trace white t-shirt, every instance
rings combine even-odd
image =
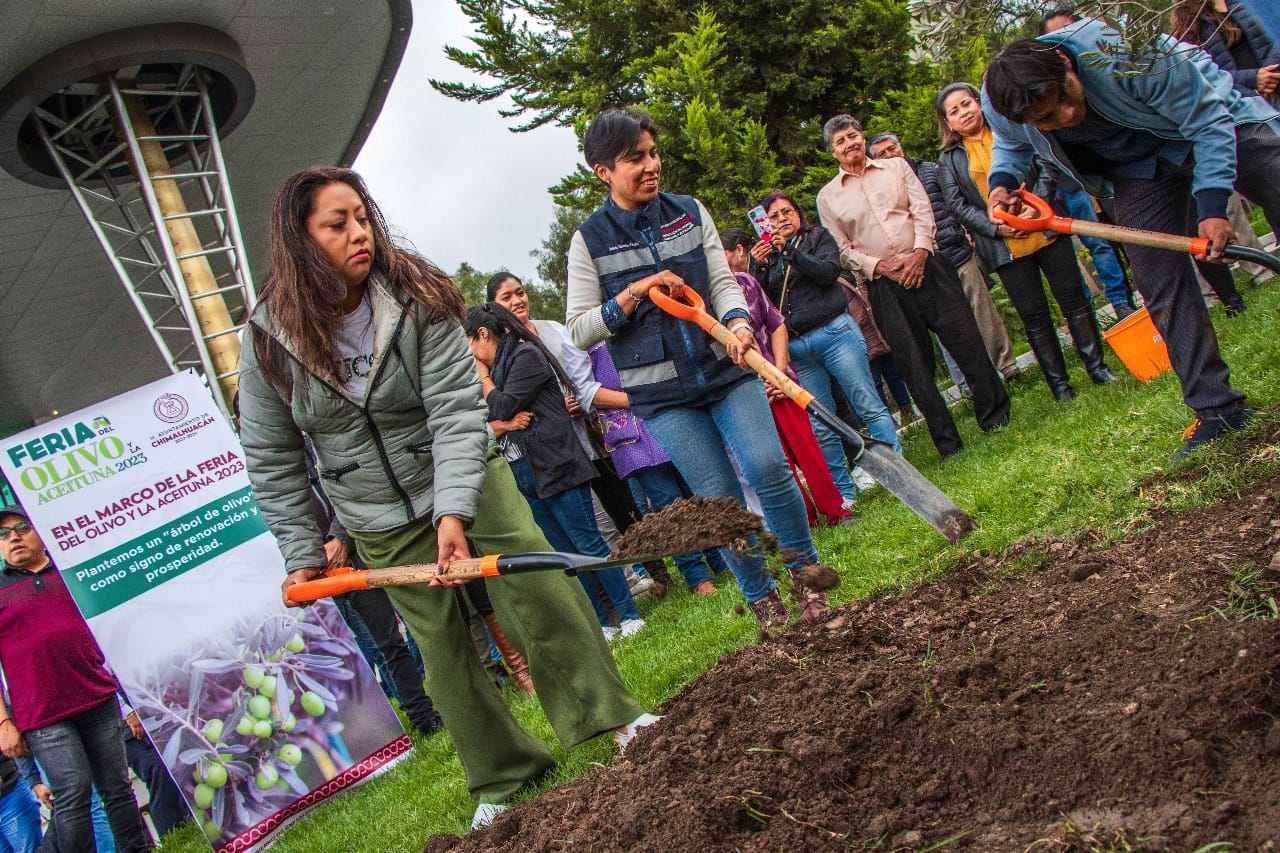
[[[374,362],[374,341],[373,318],[371,303],[366,292],[354,311],[344,317],[334,336],[333,347],[333,357],[335,373],[345,397],[360,406],[364,405],[368,381]]]

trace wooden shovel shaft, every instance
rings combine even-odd
[[[814,399],[813,395],[766,359],[759,350],[751,349],[745,353],[744,360],[753,370],[778,388],[803,409]],[[727,346],[741,344],[736,336],[721,323],[715,322],[705,330],[721,343]]]
[[[351,591],[428,582],[440,575],[437,564],[418,564],[367,570],[355,570],[348,567],[329,570],[324,576],[289,588],[289,597],[295,601],[312,601]],[[499,574],[496,557],[472,558],[453,561],[444,577],[450,579],[473,579],[483,577],[494,577]]]
[[[1202,257],[1208,255],[1208,241],[1202,238],[1196,238],[1076,219],[1071,219],[1069,233],[1075,235],[1128,243],[1190,254]]]
[[[827,426],[857,449],[849,457],[919,516],[953,542],[977,527],[974,520],[920,473],[901,455],[882,442],[866,440],[815,399],[811,393],[789,378],[754,348],[744,354],[744,361],[761,376],[781,390],[810,415]],[[677,300],[658,290],[651,290],[650,295],[656,305],[674,316],[694,323],[725,346],[738,343],[735,335],[704,310],[703,299],[688,287]]]

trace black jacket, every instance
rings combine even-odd
[[[1257,68],[1240,68],[1217,23],[1206,16],[1200,16],[1202,47],[1217,65],[1232,76],[1235,88],[1244,95],[1257,96],[1256,84]],[[1233,21],[1240,26],[1243,36],[1260,67],[1266,67],[1280,62],[1280,47],[1273,42],[1245,5],[1235,0],[1228,0],[1227,7]],[[1270,100],[1274,104],[1277,99],[1273,96]]]
[[[974,253],[964,228],[953,218],[945,201],[938,179],[938,164],[932,162],[906,158],[925,189],[930,199],[936,226],[936,238],[939,254],[957,268],[966,263]]]
[[[546,356],[537,346],[507,334],[499,343],[491,374],[496,387],[486,399],[492,420],[508,420],[522,411],[531,411],[532,419],[528,428],[507,433],[520,450],[531,469],[538,498],[548,498],[588,482],[597,474],[574,432],[557,377]]]
[[[801,230],[781,251],[773,251],[767,264],[753,264],[753,272],[786,320],[787,330],[791,336],[798,337],[824,325],[847,310],[847,303],[842,289],[837,280],[841,272],[839,248],[833,236],[822,226],[813,226]]]
[[[973,237],[980,266],[985,273],[989,274],[1012,261],[1013,257],[1004,239],[997,235],[997,225],[988,216],[986,203],[970,175],[968,154],[962,142],[956,142],[942,151],[938,163],[938,182],[950,213]]]

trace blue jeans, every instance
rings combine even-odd
[[[743,502],[744,494],[724,447],[731,449],[747,480],[760,498],[767,526],[785,551],[795,554],[786,564],[793,569],[818,561],[802,497],[790,470],[775,429],[770,428],[772,417],[762,381],[752,380],[735,387],[725,398],[709,406],[669,409],[645,420],[649,429],[694,493],[707,497],[728,496]],[[730,552],[730,566],[748,603],[754,603],[776,587],[760,555]]]
[[[117,849],[123,853],[151,850],[151,839],[142,821],[129,779],[125,753],[125,728],[118,704],[114,696],[99,705],[68,718],[24,734],[31,752],[46,774],[58,801],[49,830],[41,849],[44,853],[80,853],[95,849],[94,834],[90,817],[90,796],[95,788],[101,794]]]
[[[1080,236],[1080,240],[1088,250],[1109,302],[1114,305],[1124,304],[1132,307],[1124,273],[1113,248],[1109,242],[1100,238]],[[1081,188],[1070,193],[1059,189],[1057,195],[1072,218],[1084,221],[1098,221],[1091,196]],[[1090,296],[1086,284],[1086,296]]]
[[[830,387],[831,380],[838,382],[854,410],[867,426],[873,437],[888,444],[897,452],[901,452],[895,425],[886,405],[877,392],[869,365],[865,340],[852,317],[845,312],[826,324],[791,340],[788,347],[792,366],[800,383],[828,410],[835,410]],[[813,428],[837,489],[846,498],[854,498],[856,494],[841,441],[837,434],[825,425],[811,418]]]
[[[885,396],[883,386],[887,384],[891,395],[901,411],[911,407],[912,400],[905,382],[898,370],[891,353],[886,353],[869,360],[869,364],[872,376],[877,392],[887,407],[889,402]]]
[[[0,853],[35,853],[41,839],[41,822],[39,804],[27,781],[19,776],[12,791],[0,799]]]
[[[117,853],[114,838],[101,796],[94,789],[90,804],[90,817],[95,839],[95,853]]]
[[[632,491],[635,503],[644,515],[648,506],[653,511],[660,511],[678,499],[690,496],[673,463],[667,462],[659,465],[635,470],[625,478]],[[678,569],[688,587],[692,588],[711,579],[711,572],[701,553],[679,555],[674,558]],[[719,568],[728,568],[720,548],[705,552],[706,558]]]
[[[589,487],[581,485],[546,498],[538,498],[532,472],[526,460],[520,459],[509,464],[518,487],[530,506],[535,521],[555,550],[607,558],[610,552],[598,529]],[[623,570],[618,567],[590,572],[600,582],[620,620],[638,619],[639,615]],[[584,572],[576,575],[586,591],[601,625],[610,626],[611,621],[594,585]]]

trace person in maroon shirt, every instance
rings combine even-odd
[[[116,697],[116,683],[105,667],[105,658],[24,510],[14,506],[0,509],[0,552],[5,564],[0,576],[0,662],[9,684],[11,715],[0,718],[0,752],[12,759],[31,754],[45,771],[54,794],[53,820],[40,849],[41,853],[81,853],[95,847],[89,808],[91,790],[96,787],[102,798],[118,851],[130,853],[152,849],[129,781],[124,744],[124,723]]]

